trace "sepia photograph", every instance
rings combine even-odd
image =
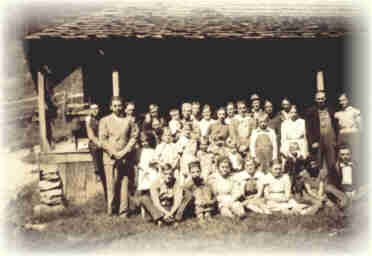
[[[208,254],[234,255],[252,253],[259,255],[368,255],[370,228],[369,120],[370,70],[369,6],[362,1],[338,0],[162,0],[51,1],[33,0],[8,2],[2,6],[3,18],[0,122],[1,136],[0,146],[3,181],[0,192],[1,250],[7,255],[74,254],[113,255],[126,253],[146,255],[185,254],[204,255]]]

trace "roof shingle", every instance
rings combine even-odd
[[[89,15],[81,17],[73,22],[60,25],[53,28],[48,28],[40,32],[26,36],[26,39],[60,38],[65,39],[94,39],[115,37],[152,38],[160,38],[175,37],[200,39],[209,38],[241,38],[248,39],[271,38],[303,38],[326,37],[339,37],[351,31],[352,19],[358,14],[358,10],[344,5],[314,7],[309,9],[305,6],[297,8],[285,6],[267,8],[256,5],[236,5],[232,4],[228,7],[218,6],[213,8],[203,7],[195,8],[191,5],[175,5],[167,4],[159,5],[149,3],[136,6],[127,3]]]

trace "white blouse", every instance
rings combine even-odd
[[[301,151],[301,152],[305,158],[306,157],[308,152],[307,147],[306,131],[305,120],[300,118],[298,118],[298,119],[294,121],[290,119],[286,120],[282,123],[281,130],[281,151],[286,154],[289,150],[289,143],[293,141],[298,143]]]

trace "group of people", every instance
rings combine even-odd
[[[315,93],[315,105],[307,109],[301,119],[295,105],[287,98],[282,99],[280,111],[274,115],[273,104],[268,100],[262,101],[257,94],[250,96],[250,106],[243,100],[229,103],[213,112],[212,106],[206,104],[201,107],[200,102],[184,102],[180,109],[170,109],[168,118],[160,117],[158,104],[150,104],[148,113],[139,118],[135,113],[135,102],[123,103],[122,99],[114,96],[111,102],[111,114],[98,120],[99,105],[91,104],[91,113],[86,120],[89,148],[93,158],[96,172],[104,187],[108,214],[128,218],[133,209],[141,209],[145,216],[159,225],[177,223],[183,219],[185,211],[191,211],[202,223],[209,220],[218,213],[224,216],[243,218],[251,211],[264,214],[272,214],[276,213],[308,215],[317,213],[320,208],[327,206],[342,209],[356,196],[358,188],[361,184],[356,163],[360,163],[360,148],[361,118],[360,111],[349,105],[347,94],[341,94],[338,99],[340,109],[336,112],[326,104],[326,94],[323,90]]]

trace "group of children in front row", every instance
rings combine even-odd
[[[136,179],[137,187],[136,204],[159,225],[166,223],[176,223],[181,220],[185,209],[191,207],[201,223],[210,220],[212,215],[218,210],[222,216],[244,218],[249,211],[264,214],[271,214],[278,212],[285,214],[310,215],[318,212],[324,205],[342,208],[346,206],[349,200],[348,195],[328,181],[327,171],[319,168],[316,160],[310,156],[306,159],[301,157],[300,148],[297,142],[289,144],[289,153],[271,161],[266,165],[257,161],[251,154],[247,154],[243,157],[237,150],[237,144],[232,137],[211,143],[204,137],[195,140],[192,135],[192,126],[187,124],[182,127],[182,134],[175,143],[170,128],[164,127],[160,143],[153,149],[150,145],[148,132],[140,132],[140,146],[137,151]],[[339,160],[344,165],[351,165],[351,150],[346,146],[339,149],[340,155]]]

